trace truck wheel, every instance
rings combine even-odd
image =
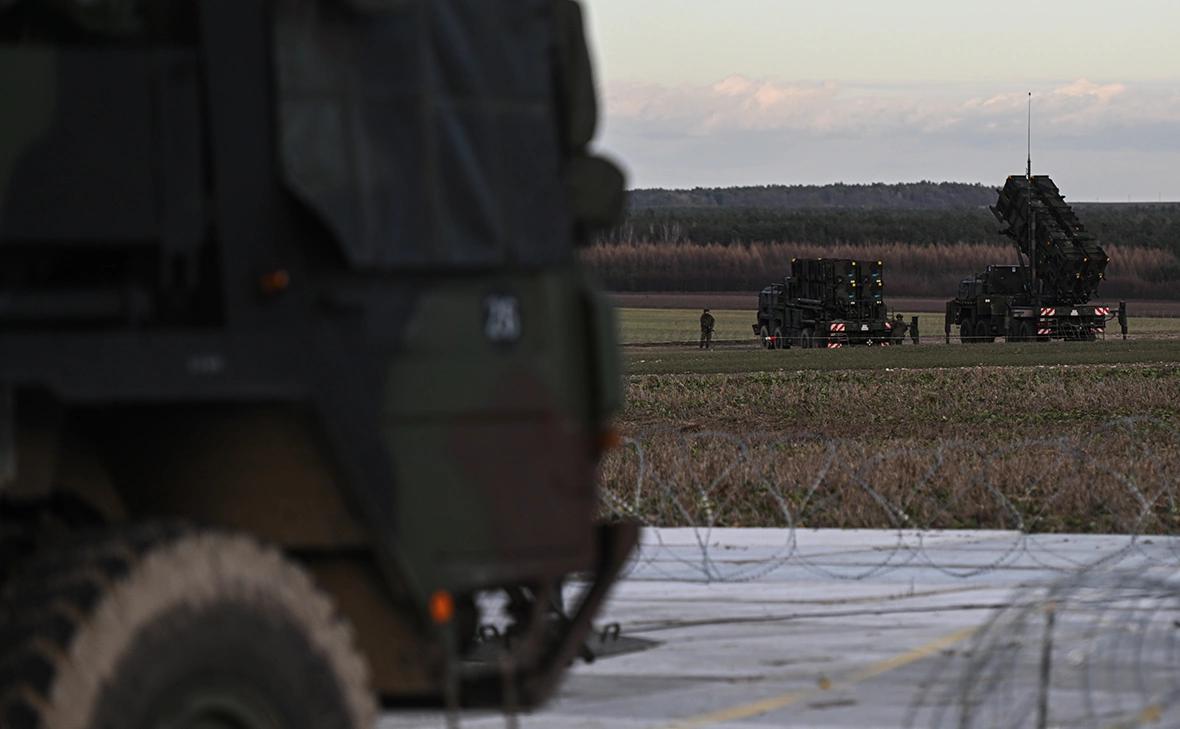
[[[800,337],[801,348],[806,349],[814,348],[813,331],[809,327],[802,330]]]
[[[774,348],[774,343],[769,339],[770,335],[767,326],[762,326],[760,330],[760,336],[762,344],[765,348],[769,350]]]
[[[1034,340],[1034,333],[1033,324],[1029,321],[1025,320],[1019,324],[1019,338],[1021,342],[1030,342]]]
[[[775,327],[773,335],[774,349],[782,349],[786,348],[786,344],[784,340],[781,328]]]
[[[977,342],[982,343],[994,342],[994,338],[991,333],[989,322],[985,319],[977,321],[975,333]]]
[[[960,341],[965,344],[974,342],[974,322],[969,319],[964,319],[960,325],[959,331],[960,335]]]
[[[358,729],[375,725],[376,705],[368,685],[368,666],[354,649],[351,631],[305,572],[274,550],[241,535],[156,527],[103,535],[37,556],[6,586],[0,623],[0,654],[5,660],[0,676],[0,726],[61,729],[98,729],[104,727],[230,727],[248,729],[276,727]]]

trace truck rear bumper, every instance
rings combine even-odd
[[[512,710],[534,708],[552,695],[570,663],[581,653],[593,627],[593,622],[638,540],[639,526],[633,522],[599,525],[597,537],[598,546],[596,564],[575,606],[566,618],[556,620],[546,619],[544,600],[538,600],[530,625],[500,657],[498,663],[467,665],[462,668],[457,698],[462,705],[472,707],[501,707]]]

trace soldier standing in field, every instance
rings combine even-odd
[[[910,335],[914,345],[919,345],[919,339],[918,316],[914,316],[911,318],[910,331]]]
[[[700,324],[701,332],[699,349],[711,349],[711,341],[716,319],[710,313],[709,309],[705,308],[700,318]]]
[[[907,324],[904,322],[901,313],[896,313],[892,324],[891,337],[892,342],[898,345],[904,344],[904,340],[907,328]]]

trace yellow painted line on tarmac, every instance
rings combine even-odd
[[[834,689],[848,688],[894,670],[916,663],[969,638],[977,632],[977,626],[959,630],[903,653],[874,663],[852,672],[842,680],[833,683],[822,677],[818,688],[787,692],[757,701],[687,717],[665,725],[661,725],[656,729],[694,729],[758,716],[776,711],[823,694]]]

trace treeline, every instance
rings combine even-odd
[[[618,227],[598,237],[602,244],[683,243],[751,244],[779,241],[802,241],[824,247],[840,245],[877,245],[898,241],[920,246],[953,244],[1002,245],[1007,241],[998,234],[999,225],[985,206],[938,209],[883,209],[819,208],[803,209],[707,207],[632,208]],[[1161,248],[1180,254],[1180,203],[1135,204],[1083,203],[1074,206],[1087,230],[1104,245]],[[994,193],[989,191],[989,202],[994,202]]]
[[[791,209],[840,208],[903,209],[941,209],[983,207],[995,202],[997,193],[995,188],[976,183],[937,182],[923,181],[915,183],[895,183],[804,185],[773,185],[718,188],[696,188],[687,190],[639,189],[631,191],[628,196],[631,209],[661,208],[730,207]]]
[[[665,243],[597,244],[583,251],[583,259],[610,291],[755,291],[786,275],[791,257],[827,257],[885,261],[886,295],[953,297],[960,280],[993,264],[1014,263],[1013,247],[997,243],[940,243],[918,246],[908,243],[765,243],[722,245],[721,244]],[[1168,250],[1107,243],[1106,249],[1111,258],[1106,280],[1099,289],[1098,298],[1177,298],[1176,288],[1180,278],[1180,257]]]

